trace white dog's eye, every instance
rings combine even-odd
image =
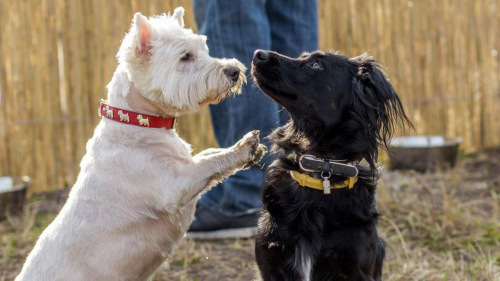
[[[319,61],[315,61],[311,66],[313,68],[320,68],[321,67],[319,63],[317,62]]]
[[[187,53],[181,58],[181,61],[186,61],[190,59],[190,55],[191,54]]]

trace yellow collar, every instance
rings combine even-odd
[[[312,188],[313,189],[322,190],[326,192],[323,184],[323,180],[312,177],[294,170],[293,169],[290,173],[293,179],[298,182],[300,186]],[[330,184],[330,188],[339,189],[347,187],[351,189],[358,180],[358,176],[354,177],[351,177],[342,182],[334,184]]]

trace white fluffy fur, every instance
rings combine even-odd
[[[196,202],[201,192],[259,159],[265,150],[258,140],[258,132],[251,132],[231,148],[223,149],[208,149],[192,157],[190,146],[177,135],[176,131],[127,125],[103,118],[95,130],[94,135],[87,144],[87,152],[81,163],[81,171],[65,205],[51,225],[43,232],[16,280],[52,281],[57,280],[146,280],[152,276],[157,268],[172,255],[192,221]],[[236,60],[222,60],[209,57],[205,42],[206,38],[183,28],[183,9],[178,7],[172,17],[165,15],[148,19],[138,13],[134,17],[134,23],[123,41],[118,54],[119,65],[108,88],[108,99],[111,106],[148,114],[171,116],[195,110],[205,103],[220,101],[232,91],[239,92],[244,75],[235,83],[226,77],[224,70],[232,66],[239,67],[244,73],[244,66]],[[192,54],[189,61],[180,60],[186,52]]]
[[[125,38],[118,53],[118,59],[128,72],[130,80],[141,93],[145,93],[147,98],[155,103],[173,109],[168,112],[178,114],[196,110],[205,103],[219,101],[226,96],[221,95],[221,85],[226,85],[227,88],[223,89],[225,94],[230,94],[232,86],[223,71],[232,66],[236,66],[244,72],[245,68],[237,59],[216,59],[209,56],[205,36],[195,34],[189,29],[185,29],[178,24],[182,21],[183,8],[177,8],[173,17],[164,15],[147,19],[138,12],[134,17],[134,24],[130,31]],[[141,48],[141,38],[140,34],[142,28],[148,29],[150,33],[147,55],[137,56],[137,47]],[[185,54],[189,54],[190,58],[187,62],[180,60]],[[150,56],[149,60],[145,61],[143,56]],[[240,83],[245,79],[240,79]]]

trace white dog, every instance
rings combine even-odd
[[[112,118],[113,118],[113,111],[111,110],[110,109],[108,105],[106,108],[106,116]]]
[[[139,122],[139,125],[144,126],[149,126],[149,119],[147,117],[145,118],[144,119],[142,115],[138,115],[137,118]]]
[[[128,113],[124,114],[122,110],[120,110],[119,109],[118,114],[120,118],[120,121],[126,121],[127,123],[131,121],[129,121],[129,117]]]
[[[258,132],[251,132],[231,148],[223,149],[208,149],[192,157],[190,146],[181,139],[173,129],[146,127],[108,119],[106,110],[102,107],[103,117],[87,145],[87,152],[81,163],[81,171],[65,205],[58,216],[40,237],[16,280],[54,281],[59,280],[146,280],[151,278],[157,268],[173,254],[192,221],[196,202],[201,192],[240,170],[257,163],[265,151],[265,147],[259,144]],[[118,54],[119,65],[108,88],[108,106],[129,113],[134,112],[150,116],[172,117],[197,110],[202,104],[215,103],[232,93],[241,92],[241,86],[245,79],[245,68],[238,60],[216,59],[209,56],[205,37],[183,28],[184,8],[177,8],[172,16],[164,15],[147,19],[138,13],[134,17],[132,28],[123,41]],[[130,122],[137,122],[131,115]]]

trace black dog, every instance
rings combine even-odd
[[[264,93],[287,110],[291,117],[291,121],[273,132],[270,137],[273,142],[272,151],[278,154],[278,158],[267,170],[262,190],[263,214],[259,222],[259,230],[256,240],[256,260],[263,280],[381,280],[382,263],[385,255],[384,242],[378,236],[376,228],[378,216],[374,195],[379,174],[377,164],[379,146],[386,147],[397,123],[412,125],[405,114],[397,94],[381,70],[381,65],[366,54],[355,58],[348,58],[337,54],[320,52],[305,53],[295,59],[270,51],[256,50],[252,65],[252,74],[257,85]],[[324,192],[299,184],[299,180],[292,178],[292,173],[326,185]]]

